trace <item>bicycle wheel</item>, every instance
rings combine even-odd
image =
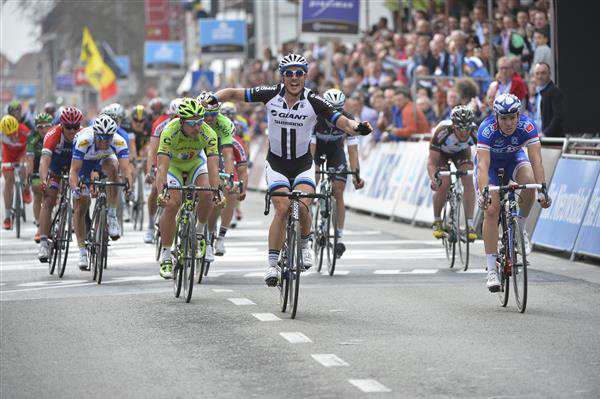
[[[463,202],[461,197],[457,195],[456,200],[457,204],[456,209],[455,221],[457,221],[458,227],[458,235],[457,239],[459,252],[459,256],[461,263],[463,266],[463,271],[467,271],[469,264],[469,250],[468,229],[466,217],[466,206],[461,202]]]
[[[300,239],[301,237],[301,228],[299,222],[295,222],[295,251],[293,259],[294,263],[291,263],[289,284],[290,292],[289,297],[291,309],[291,318],[294,319],[296,315],[299,295],[300,275],[304,268],[302,260],[302,248]]]
[[[327,241],[331,247],[331,251],[328,250],[328,254],[331,253],[332,257],[328,259],[328,272],[329,276],[333,276],[335,269],[337,258],[336,251],[338,240],[338,231],[337,208],[337,203],[334,197],[331,198],[331,203],[329,219],[331,220],[331,228],[330,232],[332,233],[333,237],[330,236]]]
[[[528,289],[527,272],[527,262],[524,242],[523,227],[518,219],[519,218],[513,218],[513,241],[512,262],[512,268],[513,286],[516,304],[520,313],[524,313],[527,305],[527,293]]]
[[[49,230],[50,234],[49,234],[47,239],[49,250],[48,265],[49,263],[49,273],[51,276],[54,272],[56,264],[55,261],[55,256],[56,248],[55,250],[56,241],[54,237],[56,237],[55,232],[58,214],[57,212],[53,219]]]
[[[96,233],[98,240],[96,241],[98,246],[97,249],[96,259],[97,279],[97,283],[101,284],[103,274],[103,270],[106,268],[107,260],[108,232],[106,221],[107,209],[103,207],[100,213],[99,218],[99,227]]]
[[[288,303],[289,289],[289,280],[288,278],[290,273],[288,267],[288,249],[289,245],[290,237],[288,236],[281,251],[278,261],[278,266],[280,273],[278,281],[278,288],[280,291],[280,302],[281,312],[285,312],[287,308]]]
[[[451,207],[447,201],[443,208],[442,217],[442,227],[443,231],[442,242],[444,246],[447,259],[448,260],[449,268],[453,268],[455,260],[456,244],[452,237],[453,233],[453,227],[449,220],[449,216],[451,212]]]
[[[178,220],[176,230],[174,246],[175,250],[175,254],[172,255],[173,265],[172,264],[173,280],[173,289],[175,298],[179,298],[181,292],[183,279],[183,274],[181,270],[182,266],[183,246],[185,243],[180,243],[180,228],[184,228],[186,226],[181,226]]]
[[[141,231],[143,230],[144,216],[144,183],[141,174],[138,174],[138,193],[136,203],[137,212],[138,216],[138,230]]]
[[[498,260],[499,269],[498,272],[498,276],[500,283],[500,289],[498,292],[498,296],[501,306],[506,307],[509,299],[510,283],[510,270],[512,265],[510,264],[511,258],[509,255],[508,234],[504,230],[505,223],[504,222],[504,217],[501,213],[502,239],[502,250]]]
[[[204,249],[204,254],[202,258],[202,270],[205,277],[208,273],[210,266],[211,262],[207,262],[205,254],[206,254],[206,252]],[[205,241],[210,240],[210,238],[208,230],[208,224],[206,224],[204,228],[204,233]],[[214,249],[214,243],[215,242],[211,241],[211,245]]]
[[[66,216],[66,209],[64,206],[60,206],[57,217],[58,217],[55,230],[53,232],[55,250],[54,252],[53,263],[58,267],[57,272],[58,278],[62,277],[61,272],[64,274],[64,271],[62,266],[63,262],[64,250],[62,240],[63,233],[65,229],[67,223]]]
[[[16,238],[20,238],[21,219],[23,210],[21,199],[21,193],[22,195],[21,187],[19,183],[15,183],[15,188],[14,186],[15,194],[15,201],[13,213],[14,224],[15,226]]]
[[[158,261],[160,257],[161,252],[162,242],[160,234],[160,231],[156,226],[154,232],[155,251],[155,255],[156,261]]]
[[[190,302],[192,295],[194,283],[194,275],[196,260],[196,242],[195,221],[189,222],[185,243],[183,261],[182,268],[183,266],[183,280],[184,298],[187,304]]]
[[[312,244],[314,255],[314,259],[315,265],[317,272],[321,271],[322,267],[324,251],[324,244],[325,238],[324,233],[321,227],[323,223],[323,218],[321,214],[322,210],[321,205],[321,201],[324,201],[320,199],[316,202],[314,217],[314,221],[313,226],[314,236]]]
[[[205,258],[206,248],[206,240],[204,235],[201,235],[199,241],[197,238],[198,245],[199,245],[198,249],[199,249],[202,256],[196,260],[199,266],[198,275],[198,279],[197,281],[199,285],[202,281],[203,277],[207,274]]]
[[[94,282],[97,277],[96,260],[97,250],[97,246],[95,241],[96,237],[96,231],[98,230],[99,226],[98,216],[96,210],[94,209],[91,226],[89,230],[87,235],[86,244],[88,255],[88,260],[89,266],[92,272],[92,278]]]
[[[62,231],[62,235],[59,244],[63,249],[64,253],[63,258],[63,262],[58,264],[59,268],[57,272],[59,279],[63,277],[66,267],[68,257],[69,247],[71,239],[72,220],[72,216],[70,204],[67,202],[65,206],[64,217],[66,218],[66,222],[64,227]]]

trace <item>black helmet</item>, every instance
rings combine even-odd
[[[474,114],[472,110],[467,107],[462,105],[458,105],[452,109],[451,115],[451,119],[454,127],[461,130],[471,130],[474,120]]]

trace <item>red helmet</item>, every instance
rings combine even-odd
[[[64,125],[71,126],[80,125],[83,118],[82,112],[76,107],[68,106],[63,109],[60,115],[60,123]]]

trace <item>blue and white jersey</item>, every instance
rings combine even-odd
[[[533,120],[524,115],[520,115],[519,121],[515,132],[509,136],[504,135],[500,130],[493,115],[489,115],[481,124],[478,130],[477,141],[477,150],[483,150],[490,151],[491,155],[491,160],[504,160],[512,157],[523,148],[536,143],[540,142],[537,129]]]
[[[135,139],[135,134],[131,133],[129,133],[124,129],[122,127],[118,127],[117,130],[117,134],[124,138],[127,143],[129,139]],[[95,119],[89,120],[88,127],[92,127],[94,123]]]
[[[88,161],[102,160],[109,157],[116,155],[117,158],[128,158],[129,150],[128,152],[127,141],[122,136],[115,134],[109,147],[105,150],[101,150],[97,148],[94,139],[93,127],[87,127],[83,129],[75,136],[73,148],[73,159]]]

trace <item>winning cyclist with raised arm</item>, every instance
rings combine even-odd
[[[251,88],[227,88],[219,91],[206,103],[211,104],[228,101],[262,102],[266,105],[268,120],[269,151],[265,165],[268,191],[288,191],[295,190],[312,193],[315,189],[315,167],[309,148],[310,139],[318,116],[322,116],[350,135],[371,133],[372,129],[368,122],[359,122],[346,118],[324,99],[304,86],[308,64],[303,56],[296,54],[289,54],[280,61],[278,68],[282,78],[282,83],[276,85]],[[269,230],[268,251],[268,267],[265,279],[268,286],[276,286],[278,277],[276,267],[280,251],[283,245],[285,227],[289,208],[289,200],[284,197],[273,197],[272,201],[276,211]],[[308,243],[311,231],[311,218],[309,210],[310,199],[303,199],[304,206],[300,207],[300,213],[303,263],[306,269],[312,266],[312,257]]]
[[[440,169],[446,169],[449,161],[453,162],[457,170],[464,171],[473,170],[471,148],[476,142],[474,115],[470,108],[460,105],[452,109],[450,120],[441,121],[436,127],[430,143],[427,171],[431,181],[430,185],[433,192],[433,209],[434,215],[433,236],[438,239],[443,237],[441,213],[447,198],[448,191],[450,187],[450,177],[437,177],[436,172]],[[462,176],[461,178],[464,189],[464,198],[466,209],[466,220],[468,228],[468,240],[473,241],[478,237],[473,227],[473,214],[475,202],[475,195],[473,181],[470,176]]]
[[[184,98],[178,106],[178,118],[173,119],[163,130],[160,136],[160,145],[158,151],[158,167],[156,181],[159,205],[165,208],[164,212],[160,220],[160,231],[162,242],[162,249],[160,270],[159,275],[166,279],[172,278],[172,269],[173,263],[171,248],[176,230],[176,215],[182,203],[182,193],[177,190],[169,190],[167,196],[163,197],[163,189],[165,185],[182,187],[190,184],[207,187],[209,183],[212,188],[219,187],[217,134],[208,124],[204,123],[204,116],[205,110],[199,102],[191,98]],[[198,231],[202,231],[207,221],[210,207],[198,207],[198,218],[200,225]],[[198,193],[199,205],[215,199],[209,191]]]
[[[519,184],[545,183],[545,177],[541,153],[541,145],[535,123],[529,117],[520,114],[521,103],[517,97],[511,94],[501,94],[494,100],[493,109],[493,114],[484,120],[478,130],[478,136],[475,181],[480,207],[485,210],[483,226],[483,234],[487,268],[487,288],[492,292],[497,292],[500,287],[496,266],[496,261],[498,249],[498,221],[500,209],[499,193],[495,192],[490,192],[491,203],[487,204],[488,198],[483,194],[485,188],[489,185],[499,186],[505,183],[498,180],[498,169],[503,168],[507,177]],[[534,192],[530,190],[523,190],[519,196],[519,216],[523,226],[535,199]],[[542,192],[540,196],[540,203],[545,209],[551,205],[551,200],[547,193]],[[524,230],[526,251],[530,251],[527,234]],[[527,156],[523,150],[523,147],[527,147]]]

